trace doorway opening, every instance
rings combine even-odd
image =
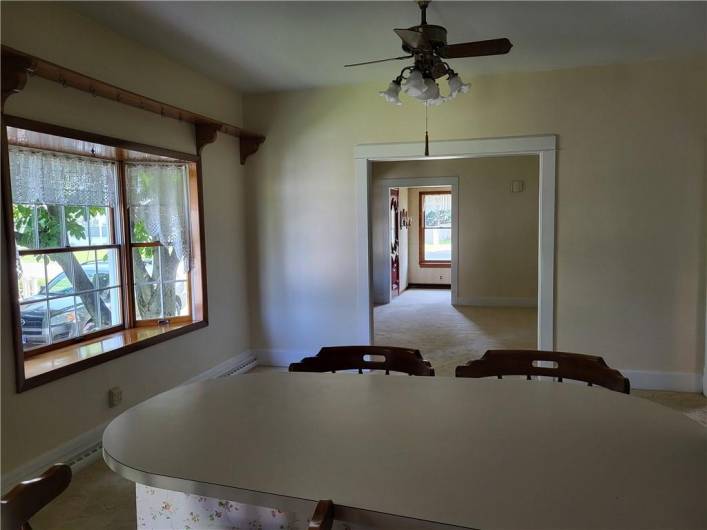
[[[416,182],[414,186],[400,186],[390,187],[390,183],[383,183],[383,188],[378,191],[384,196],[387,190],[389,208],[388,225],[389,237],[387,242],[381,242],[381,246],[385,245],[389,250],[390,280],[386,282],[385,271],[375,275],[381,284],[376,292],[383,293],[390,286],[389,296],[376,296],[375,304],[385,304],[409,289],[431,289],[446,290],[451,303],[452,272],[454,213],[452,206],[452,189],[451,185],[424,186]],[[375,232],[374,241],[383,234]],[[426,179],[427,184],[436,179]]]
[[[416,348],[432,363],[439,375],[453,375],[455,367],[481,355],[488,349],[535,349],[538,343],[538,243],[540,168],[538,155],[521,155],[443,160],[397,161],[377,161],[372,164],[371,236],[372,242],[372,276],[374,285],[373,344]]]

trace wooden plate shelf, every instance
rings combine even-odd
[[[258,150],[259,146],[266,139],[263,135],[180,108],[121,88],[28,54],[3,45],[2,50],[2,106],[10,95],[20,92],[25,86],[29,77],[34,75],[90,94],[96,97],[101,97],[166,117],[194,124],[196,149],[199,154],[204,146],[215,141],[218,132],[239,138],[241,164],[245,164],[247,158]]]

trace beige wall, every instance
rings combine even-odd
[[[689,373],[702,373],[704,306],[703,205],[705,130],[705,62],[702,58],[471,78],[472,92],[431,111],[430,136],[432,140],[547,134],[558,134],[556,266],[556,348],[602,354],[611,365],[624,369]],[[244,97],[246,124],[269,136],[246,170],[253,197],[249,211],[259,230],[249,244],[250,267],[258,272],[252,283],[254,345],[262,350],[312,351],[324,344],[349,343],[363,339],[349,323],[357,322],[356,239],[355,193],[353,147],[358,144],[422,140],[425,108],[408,97],[401,108],[388,105],[376,93],[385,83]],[[315,238],[304,229],[320,226]]]
[[[459,176],[458,197],[458,231],[459,243],[457,296],[459,305],[512,304],[527,305],[537,299],[538,197],[539,169],[537,156],[513,156],[509,157],[487,157],[471,159],[392,162],[374,162],[374,179],[387,179]],[[424,283],[449,283],[449,269],[421,269],[417,265],[418,247],[416,239],[411,245],[411,282]],[[411,210],[413,217],[413,233],[418,234],[418,190],[411,188]],[[520,193],[510,193],[511,183],[515,180],[524,180],[525,190]]]
[[[451,284],[451,267],[445,268],[421,268],[419,264],[419,209],[420,207],[419,196],[420,191],[447,191],[451,192],[451,186],[441,187],[409,188],[409,195],[410,213],[412,220],[412,224],[410,228],[409,257],[409,279],[410,283],[424,284]],[[375,163],[374,175],[377,177],[382,172],[381,178],[385,178],[385,174],[390,168],[384,168],[389,163]],[[398,178],[403,178],[402,167],[398,166],[398,171],[392,169],[393,173],[398,175]],[[405,170],[408,163],[403,162],[398,164],[405,164]],[[408,174],[404,177],[413,177],[414,175]],[[431,176],[428,174],[424,174],[420,176]]]
[[[3,284],[1,341],[2,365],[2,473],[7,472],[105,422],[129,407],[155,394],[170,388],[248,349],[248,314],[246,309],[243,212],[244,186],[236,139],[219,134],[219,139],[203,151],[204,197],[209,297],[209,327],[19,394],[15,393],[13,355],[5,270],[2,275]],[[156,98],[238,124],[241,112],[241,96],[219,85],[128,41],[59,5],[40,6],[33,4],[2,3],[2,43]],[[7,113],[194,153],[192,126],[98,98],[36,78],[30,78],[26,90],[9,98],[6,107]],[[113,386],[123,387],[123,404],[109,410],[106,391]]]

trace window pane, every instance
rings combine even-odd
[[[57,205],[42,205],[37,206],[36,210],[38,230],[38,248],[53,248],[65,246],[62,239],[61,220],[61,207]]]
[[[184,316],[189,315],[189,303],[187,282],[183,281],[163,283],[163,304],[165,317]]]
[[[452,215],[451,208],[451,194],[446,194],[423,195],[424,222],[426,227],[442,227],[451,228]]]
[[[109,207],[90,206],[89,209],[89,237],[91,245],[101,245],[112,244],[112,224],[111,226],[112,213]]]
[[[144,284],[135,286],[135,302],[136,316],[138,320],[142,320],[157,319],[162,317],[161,285],[158,282],[153,284]]]
[[[19,258],[17,272],[19,300],[22,302],[46,298],[46,277],[45,262],[46,258],[42,255],[24,255]]]
[[[79,332],[83,335],[99,330],[99,324],[100,312],[98,296],[98,292],[85,292],[75,297],[76,314],[77,318]],[[92,310],[97,316],[93,317]],[[97,311],[95,308],[99,308]]]
[[[425,260],[436,261],[451,261],[451,229],[446,228],[436,229],[429,229],[425,229],[425,245],[424,252]]]
[[[105,309],[101,312],[100,329],[103,329],[116,326],[122,323],[121,295],[121,290],[117,288],[101,290],[97,293]]]
[[[161,281],[160,268],[160,257],[158,247],[139,247],[133,249],[133,272],[135,284],[143,284]]]
[[[188,267],[187,256],[180,256],[174,247],[160,247],[160,264],[162,280],[164,282],[168,282],[178,280],[186,280],[188,272],[187,271]]]
[[[74,262],[74,283],[75,291],[85,291],[93,289],[97,287],[97,282],[96,277],[97,273],[96,264],[96,251],[92,250],[88,251],[79,251],[73,252]]]
[[[103,289],[120,285],[119,259],[117,249],[101,249],[96,251],[97,261],[97,274],[93,283],[96,288]]]
[[[83,206],[64,206],[64,224],[66,232],[66,240],[70,246],[89,246],[88,231],[88,221],[87,208]]]
[[[38,301],[20,305],[20,312],[21,320],[23,349],[26,350],[45,345],[49,343],[48,332],[47,305],[47,301]]]
[[[66,295],[74,292],[74,259],[72,253],[56,253],[47,255],[47,275],[48,281],[47,286],[47,290],[50,296]]]
[[[31,205],[13,204],[13,215],[15,239],[16,245],[19,250],[37,248],[37,242],[35,236],[35,207]]]
[[[75,305],[75,300],[73,296],[68,296],[55,299],[50,299],[49,304],[50,327],[51,341],[52,343],[71,338],[76,337],[80,328],[80,324],[77,320],[77,315]]]

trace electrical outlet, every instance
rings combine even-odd
[[[441,274],[439,277],[440,280],[443,280],[443,276]]]
[[[108,390],[108,399],[109,407],[113,408],[119,405],[122,401],[122,389],[119,387],[113,387]]]

